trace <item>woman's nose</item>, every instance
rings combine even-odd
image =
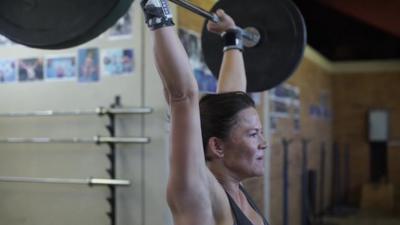
[[[264,136],[262,134],[261,136],[261,140],[259,141],[261,141],[259,145],[259,149],[264,150],[267,148],[267,143]]]

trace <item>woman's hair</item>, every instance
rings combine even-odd
[[[237,120],[237,115],[241,110],[246,109],[251,107],[255,107],[255,103],[246,93],[237,91],[239,92],[233,92],[217,94],[208,94],[201,98],[199,103],[200,107],[200,112],[201,126],[203,146],[206,160],[210,160],[207,156],[207,151],[208,141],[211,137],[215,137],[223,139],[227,138],[230,132],[232,127],[236,124]]]

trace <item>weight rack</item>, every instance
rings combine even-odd
[[[110,168],[106,169],[111,179],[93,178],[92,177],[84,179],[76,178],[45,178],[23,177],[14,177],[0,176],[0,182],[42,183],[55,184],[86,184],[91,187],[104,185],[108,186],[110,193],[110,197],[107,198],[107,201],[110,205],[110,211],[106,213],[110,219],[110,224],[115,225],[117,208],[116,203],[116,187],[125,186],[130,186],[131,182],[128,180],[116,179],[116,144],[145,144],[150,143],[151,139],[148,137],[116,137],[116,117],[119,115],[123,115],[148,114],[153,112],[152,108],[146,107],[142,107],[127,108],[122,106],[120,96],[116,96],[109,108],[99,107],[93,110],[84,110],[80,109],[74,110],[57,111],[53,110],[47,110],[27,112],[22,112],[0,113],[0,117],[42,117],[65,116],[75,116],[90,115],[107,116],[109,119],[109,124],[105,126],[110,136],[97,136],[85,138],[80,137],[64,138],[54,138],[44,137],[26,138],[16,137],[0,138],[0,143],[8,143],[12,144],[25,143],[43,144],[48,143],[72,143],[94,144],[98,145],[103,144],[108,144],[110,151],[106,156],[110,162]]]

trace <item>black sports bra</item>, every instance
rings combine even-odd
[[[234,220],[235,221],[234,225],[253,225],[252,223],[242,211],[239,207],[231,197],[228,193],[227,194],[229,201],[230,206],[233,214]],[[252,199],[251,198],[250,196],[240,184],[240,190],[245,194],[246,198],[251,206],[262,218],[264,222],[264,225],[269,225],[269,224],[265,218],[262,215]]]

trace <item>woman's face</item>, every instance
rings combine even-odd
[[[224,164],[232,173],[240,179],[243,179],[256,176],[262,176],[264,172],[264,152],[266,148],[266,144],[262,129],[261,123],[257,112],[253,107],[242,110],[238,113],[237,122],[232,128],[229,136],[224,142]]]

